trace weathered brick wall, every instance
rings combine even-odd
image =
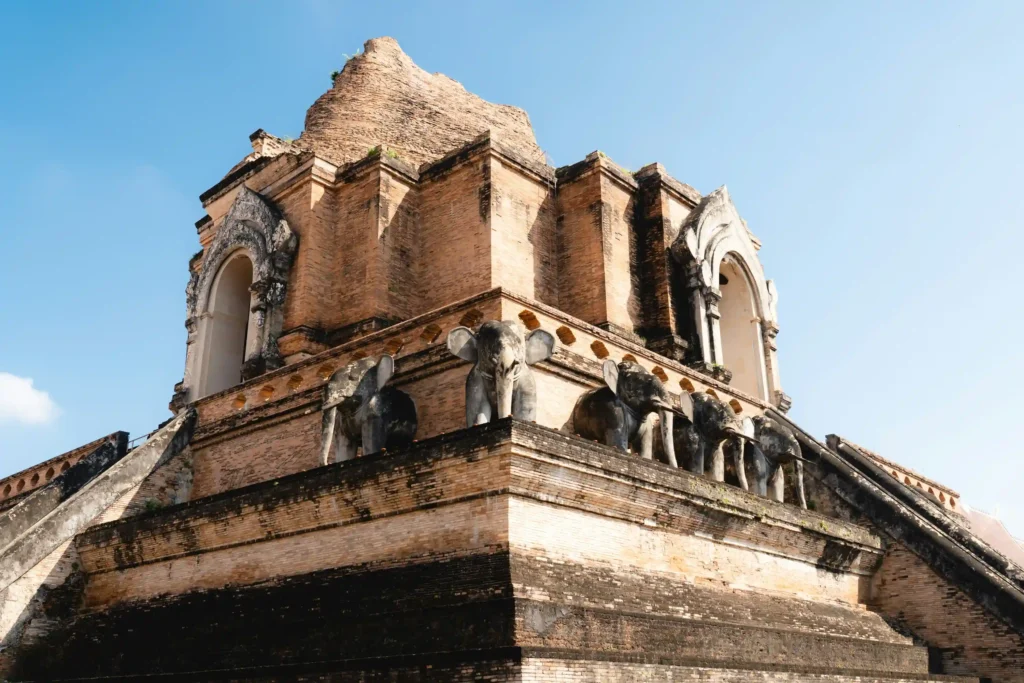
[[[605,273],[608,314],[607,322],[631,332],[640,326],[640,300],[636,234],[633,227],[636,183],[628,175],[615,173],[606,168],[601,177],[602,227],[605,252]]]
[[[558,202],[560,221],[560,249],[562,264],[559,283],[566,293],[558,299],[562,309],[593,324],[609,323],[630,333],[640,326],[640,300],[637,246],[634,219],[637,185],[630,175],[620,169],[600,153],[594,152],[580,163],[559,170]]]
[[[407,319],[424,312],[420,281],[416,278],[418,262],[421,258],[419,232],[418,191],[408,179],[396,173],[382,169],[380,180],[379,218],[377,235],[380,251],[381,266],[376,286],[382,314],[391,319]]]
[[[409,670],[413,681],[418,670],[425,680],[461,680],[460,671],[470,680],[499,680],[518,656],[512,651],[511,588],[508,582],[507,555],[496,553],[390,567],[364,566],[339,568],[250,587],[230,587],[120,605],[110,609],[90,612],[19,658],[21,671],[34,674],[35,681],[73,677],[192,672],[194,680],[318,680],[304,675],[338,671],[340,681],[365,670],[368,675],[353,680],[375,680],[389,670],[392,676]]]
[[[984,610],[960,589],[937,574],[917,556],[898,543],[889,548],[873,581],[870,602],[871,606],[896,620],[939,651],[945,673],[986,676],[997,682],[1024,682],[1024,637]]]
[[[287,363],[294,363],[336,345],[498,286],[632,338],[630,333],[663,332],[674,325],[672,283],[678,280],[666,251],[697,194],[658,171],[641,190],[634,177],[597,152],[560,172],[522,157],[486,134],[417,170],[385,148],[340,168],[309,155],[286,154],[262,160],[248,172],[225,180],[204,196],[210,219],[200,223],[200,243],[209,245],[242,182],[275,202],[299,237],[299,249],[290,272],[280,347]]]
[[[558,189],[559,234],[559,308],[568,314],[594,325],[608,320],[602,217],[599,174],[594,169],[578,172],[574,171],[571,177],[561,176]]]
[[[83,566],[90,575],[88,599],[94,605],[219,585],[245,583],[352,564],[408,562],[417,557],[511,547],[521,554],[633,572],[665,573],[720,585],[857,604],[864,575],[870,571],[880,542],[865,530],[760,499],[730,487],[548,431],[524,431],[515,457],[509,460],[510,441],[493,439],[509,427],[500,423],[488,429],[469,430],[426,442],[400,456],[378,455],[199,501],[170,512],[174,519],[152,515],[94,529],[78,540]],[[848,543],[861,550],[827,571],[834,546]],[[784,525],[768,526],[747,517],[752,511],[778,518]],[[517,494],[510,498],[492,495],[503,490]],[[754,546],[772,550],[763,555]],[[733,508],[747,510],[734,517]]]
[[[300,325],[318,327],[326,315],[341,303],[334,292],[338,268],[337,257],[339,241],[332,195],[311,175],[303,181],[272,198],[281,210],[291,229],[298,237],[298,250],[291,269],[287,296],[285,301],[283,330],[287,331]]]
[[[610,567],[625,572],[646,572],[684,576],[694,582],[741,588],[745,590],[783,593],[809,600],[824,600],[855,605],[866,591],[867,578],[863,574],[825,572],[804,558],[760,553],[673,529],[657,529],[617,520],[610,513],[616,513],[613,500],[603,500],[600,492],[593,492],[588,498],[588,507],[596,511],[588,514],[517,500],[513,501],[510,508],[513,551],[545,558],[550,562],[571,561],[589,567]],[[571,482],[571,473],[562,473],[564,484]],[[794,555],[796,548],[784,548]],[[604,514],[595,512],[603,507]]]
[[[476,157],[470,160],[452,159],[440,162],[424,172],[419,189],[420,197],[419,227],[421,251],[417,266],[424,310],[431,310],[489,289],[492,281],[490,244],[490,162],[485,158]]]
[[[321,425],[321,412],[311,410],[279,422],[266,423],[232,433],[228,438],[205,443],[198,443],[193,446],[194,468],[194,486],[191,496],[198,498],[221,491],[240,487],[318,466]]]
[[[379,284],[382,278],[380,271],[383,261],[378,236],[381,198],[381,173],[379,165],[370,163],[343,175],[344,182],[336,188],[337,218],[334,228],[337,239],[333,255],[336,265],[329,279],[337,295],[338,305],[325,322],[325,329],[331,329],[354,323],[371,317],[384,309],[384,302],[380,299]]]
[[[122,526],[96,528],[79,541],[83,568],[91,574],[86,599],[93,606],[234,584],[246,584],[335,567],[369,564],[400,565],[421,558],[479,553],[507,546],[507,501],[478,494],[499,484],[508,468],[507,458],[493,457],[480,461],[472,447],[463,454],[442,459],[444,452],[421,458],[404,458],[404,467],[392,467],[386,456],[362,459],[341,467],[348,476],[339,480],[323,469],[309,474],[310,481],[295,480],[251,492],[209,499],[177,511],[173,530],[153,516],[136,518]],[[266,496],[282,492],[285,496],[271,502]],[[441,500],[462,501],[438,507]]]
[[[553,175],[549,178],[539,178],[493,156],[490,161],[491,201],[490,225],[491,233],[491,286],[500,286],[550,305],[558,305],[558,258]]]
[[[644,333],[653,339],[675,334],[690,343],[692,335],[687,333],[692,324],[692,316],[683,281],[684,275],[668,251],[693,206],[678,192],[673,190],[660,165],[655,164],[640,170],[636,175],[641,187],[637,220],[638,266],[642,296],[642,312]]]

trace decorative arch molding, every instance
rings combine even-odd
[[[176,390],[170,406],[176,411],[198,398],[197,391],[200,386],[203,360],[201,348],[210,316],[211,295],[218,275],[227,262],[242,253],[252,262],[253,279],[251,287],[254,337],[247,342],[241,373],[243,381],[284,365],[277,344],[283,322],[283,312],[289,272],[298,247],[298,237],[290,228],[277,209],[261,195],[243,185],[239,190],[213,241],[203,254],[200,266],[193,269],[186,290],[187,315],[185,324],[188,332],[185,376]]]
[[[686,303],[694,316],[699,355],[704,365],[712,368],[724,362],[719,307],[723,294],[719,286],[722,264],[726,259],[741,272],[753,295],[753,304],[764,363],[761,396],[784,411],[789,409],[790,400],[781,390],[777,366],[775,338],[779,330],[777,319],[778,294],[774,283],[766,278],[757,254],[760,244],[739,214],[725,186],[706,195],[686,219],[670,249],[673,259],[680,265],[685,281],[683,289],[689,299]]]

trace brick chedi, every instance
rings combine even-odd
[[[117,434],[0,481],[1,666],[8,680],[373,681],[821,681],[1024,681],[1024,571],[966,528],[946,487],[911,486],[908,471],[835,435],[820,443],[789,420],[776,357],[778,291],[757,259],[761,246],[724,187],[702,195],[655,163],[629,173],[599,152],[558,170],[546,164],[524,111],[483,101],[446,76],[424,73],[390,38],[379,38],[350,60],[307,114],[306,129],[296,142],[254,132],[252,152],[200,198],[207,214],[196,224],[201,249],[188,265],[185,371],[170,400],[174,417],[139,444]]]

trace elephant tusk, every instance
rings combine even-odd
[[[729,432],[730,436],[735,437],[747,442],[755,444],[760,444],[759,440],[755,437],[750,436],[741,432]]]
[[[660,403],[655,404],[659,410],[664,410],[673,413],[674,415],[683,417],[689,420],[690,418],[688,415],[678,408],[675,407],[668,404]]]
[[[797,455],[792,453],[786,453],[783,458],[773,458],[766,454],[767,457],[775,462],[782,463],[786,463],[798,461],[809,464],[815,464],[814,462],[805,458],[801,455]]]

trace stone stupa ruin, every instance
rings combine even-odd
[[[776,356],[778,293],[757,259],[761,246],[723,187],[704,195],[652,164],[628,173],[599,152],[564,168],[549,167],[524,110],[485,102],[445,75],[425,73],[389,38],[378,38],[349,61],[307,113],[304,133],[293,142],[256,130],[251,153],[200,197],[206,214],[196,224],[201,249],[188,264],[186,367],[169,403],[174,417],[137,445],[119,432],[0,480],[0,668],[10,681],[636,681],[795,682],[1024,681],[1024,570],[968,529],[956,492],[837,436],[819,442],[790,421]]]

